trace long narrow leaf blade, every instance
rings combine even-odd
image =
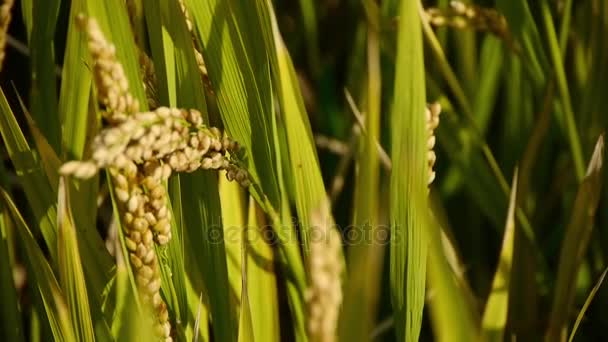
[[[246,238],[243,242],[246,253],[246,266],[247,296],[251,318],[254,341],[280,341],[279,294],[276,283],[274,252],[266,239],[268,226],[265,221],[263,213],[255,201],[250,200],[249,207],[248,223],[244,232]]]
[[[588,308],[602,284],[608,272],[607,268],[601,275],[589,294],[583,306],[579,312],[576,319],[569,337],[568,342],[572,342],[579,326]]]
[[[239,2],[218,0],[202,1],[186,0],[194,20],[196,30],[201,39],[202,51],[212,86],[217,96],[218,107],[227,132],[242,145],[246,148],[248,157],[248,168],[255,183],[261,184],[263,192],[275,208],[281,208],[274,159],[275,154],[272,136],[271,117],[272,99],[269,64],[266,50],[259,48],[263,45],[261,28],[254,2]]]
[[[75,330],[75,336],[78,340],[95,341],[91,313],[83,268],[80,256],[76,234],[76,230],[69,205],[69,195],[66,188],[65,179],[61,177],[59,185],[58,214],[58,260],[60,280],[60,284],[66,295],[67,303],[70,314]]]
[[[45,312],[47,320],[55,340],[70,341],[75,341],[73,334],[73,329],[67,310],[66,305],[57,281],[50,266],[46,260],[40,248],[37,244],[29,228],[26,224],[10,196],[2,189],[0,189],[0,194],[15,224],[17,232],[25,251],[29,274],[33,279],[33,283],[42,302],[43,307],[39,308]]]
[[[554,341],[567,338],[567,315],[575,300],[575,282],[588,246],[593,226],[593,219],[598,206],[601,192],[602,174],[604,151],[604,138],[602,134],[597,142],[593,154],[589,163],[586,175],[577,192],[570,221],[566,229],[561,249],[556,285],[549,324],[545,337],[545,341]]]
[[[182,193],[184,216],[184,220],[187,231],[190,249],[198,251],[195,256],[198,267],[202,270],[205,286],[208,292],[211,314],[213,318],[214,334],[215,338],[220,341],[236,341],[236,321],[233,308],[230,304],[230,290],[226,260],[226,256],[221,218],[221,210],[219,206],[219,196],[217,192],[209,191],[209,189],[217,189],[217,179],[207,171],[201,171],[182,176]]]
[[[489,341],[502,341],[504,337],[504,332],[507,321],[511,272],[513,259],[515,223],[514,216],[516,203],[517,179],[517,171],[516,171],[512,182],[510,201],[506,222],[502,246],[497,268],[495,273],[489,298],[488,298],[482,320],[482,327]]]
[[[8,341],[24,341],[24,331],[21,319],[21,311],[18,304],[17,292],[14,285],[13,274],[13,264],[9,254],[9,225],[8,211],[2,205],[0,208],[0,290],[3,295],[3,305],[0,306],[0,339]]]
[[[0,132],[18,177],[27,197],[29,204],[33,211],[34,215],[51,255],[52,260],[56,260],[56,209],[54,197],[51,187],[43,169],[42,163],[37,153],[33,150],[31,150],[25,138],[9,105],[2,89],[0,87]]]
[[[417,341],[420,334],[424,303],[427,249],[425,233],[428,207],[427,200],[427,139],[425,125],[425,88],[422,35],[419,14],[420,1],[410,0],[401,2],[396,64],[396,71],[391,120],[392,129],[391,134],[392,147],[391,156],[393,167],[391,175],[390,204],[391,231],[390,270],[390,281],[391,295],[398,341]]]

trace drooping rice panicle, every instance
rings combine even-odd
[[[205,65],[204,59],[202,54],[197,47],[193,29],[193,24],[187,8],[183,0],[178,0],[180,8],[184,16],[188,30],[190,33],[192,38],[193,48],[197,65],[206,91],[212,94],[213,92],[208,75],[207,69]]]
[[[510,43],[511,39],[507,22],[504,16],[495,9],[482,7],[474,4],[470,4],[459,1],[451,1],[448,9],[444,10],[437,8],[429,8],[424,13],[432,25],[437,26],[449,26],[458,29],[471,29],[490,32]]]
[[[428,185],[429,187],[434,180],[436,175],[433,168],[436,161],[436,155],[434,151],[434,147],[436,142],[436,138],[434,134],[434,130],[438,127],[439,123],[439,117],[441,110],[440,104],[436,102],[428,105],[425,111],[426,121],[426,126],[428,137],[427,145],[428,149],[428,173],[429,171],[428,180]]]
[[[98,95],[99,101],[105,106],[104,117],[111,123],[121,122],[125,120],[129,114],[133,114],[139,111],[139,102],[129,92],[129,87],[127,78],[122,65],[117,59],[115,46],[107,41],[96,20],[79,15],[78,20],[80,25],[87,34],[88,42],[88,49],[92,56],[93,64],[93,76]]]
[[[143,84],[146,95],[148,106],[151,109],[155,109],[160,105],[158,104],[157,89],[158,83],[153,62],[149,55],[145,52],[145,44],[142,42],[144,33],[141,23],[142,18],[139,18],[142,14],[143,9],[138,7],[137,3],[133,0],[127,0],[126,2],[129,21],[137,47],[141,73],[143,78]]]
[[[14,1],[15,0],[4,0],[2,5],[0,7],[0,70],[2,69],[3,63],[5,56],[6,38],[9,25],[12,17],[11,15],[11,11]]]
[[[308,315],[307,328],[310,340],[314,342],[328,342],[337,341],[336,332],[338,317],[343,296],[340,278],[343,270],[343,265],[340,256],[342,252],[341,238],[331,222],[330,208],[327,200],[311,215],[311,228],[310,257],[308,261],[308,267],[310,274],[309,286],[306,294]]]
[[[201,169],[227,170],[227,179],[236,180],[243,186],[249,186],[249,176],[235,158],[240,148],[238,144],[215,127],[207,127],[203,122],[201,113],[195,110],[160,107],[150,111],[140,112],[137,100],[129,93],[128,84],[121,64],[116,58],[114,46],[106,40],[95,20],[79,15],[79,22],[86,31],[88,38],[88,46],[94,62],[93,74],[99,98],[105,109],[104,116],[107,124],[92,141],[92,159],[84,161],[69,161],[60,167],[60,173],[81,178],[90,178],[101,169],[108,169],[112,179],[125,238],[125,242],[142,301],[152,307],[156,316],[155,333],[165,341],[171,341],[171,326],[166,305],[160,294],[161,276],[154,244],[164,246],[171,241],[171,213],[167,204],[168,198],[164,184],[173,172],[191,172]]]

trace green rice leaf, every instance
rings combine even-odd
[[[584,176],[584,164],[581,145],[578,131],[575,120],[569,88],[562,59],[562,55],[550,10],[546,0],[540,0],[541,11],[548,41],[550,55],[555,73],[558,89],[560,93],[563,106],[568,140],[578,181],[582,180]]]
[[[600,276],[595,285],[592,289],[587,298],[582,308],[579,312],[576,319],[569,337],[568,342],[572,342],[579,326],[588,308],[600,287],[602,285],[607,273],[608,273],[608,267]]]
[[[35,125],[32,125],[32,132],[39,149],[47,155],[41,160],[35,150],[30,149],[2,92],[0,90],[0,110],[4,111],[0,118],[0,130],[18,175],[43,237],[50,252],[52,261],[57,263],[57,206],[53,189],[49,181],[53,176],[47,174],[46,170],[55,175],[57,168],[57,158],[46,142],[43,136],[38,133]],[[108,283],[112,265],[102,241],[94,226],[94,217],[87,216],[87,212],[81,209],[84,204],[80,201],[74,201],[77,211],[74,218],[81,234],[79,240],[80,248],[89,291],[93,294],[90,299],[94,307],[100,307],[103,286]]]
[[[38,308],[44,312],[52,333],[54,340],[67,341],[76,341],[73,332],[73,328],[66,306],[65,301],[53,272],[31,232],[8,193],[0,188],[0,193],[14,223],[25,254],[28,257],[25,258],[28,269],[28,275],[32,277],[33,288],[36,292],[36,296],[40,298],[42,307]]]
[[[41,158],[42,165],[53,192],[56,193],[59,180],[59,175],[58,170],[61,165],[59,158],[44,136],[41,131],[28,112],[20,98],[19,98],[22,109],[35,143],[37,151]]]
[[[261,209],[251,198],[249,205],[248,223],[244,231],[243,249],[245,262],[244,269],[243,284],[246,288],[246,296],[240,296],[247,299],[248,308],[241,307],[241,317],[248,309],[252,325],[253,341],[280,341],[280,326],[279,299],[275,269],[274,253],[271,246],[266,239],[268,227]]]
[[[602,174],[604,151],[604,135],[598,139],[585,176],[577,192],[569,224],[566,228],[561,248],[556,285],[548,328],[545,337],[545,341],[553,341],[565,339],[567,335],[568,314],[575,301],[576,280],[588,247],[592,231],[594,219],[601,193]]]
[[[199,341],[204,342],[210,341],[209,334],[209,330],[208,303],[203,300],[203,293],[196,293],[189,278],[188,277],[186,283],[188,294],[188,303],[191,321],[190,321],[194,336],[193,341],[195,342]]]
[[[21,3],[21,7],[22,17],[26,31],[27,35],[28,43],[30,40],[33,23],[33,4],[34,0],[22,0]]]
[[[56,223],[56,212],[55,197],[44,171],[41,160],[35,150],[31,150],[5,97],[4,92],[0,88],[0,132],[11,160],[15,168],[16,173],[25,193],[30,206],[33,210],[34,216],[51,255],[51,259],[56,261],[57,236]]]
[[[59,185],[58,214],[58,266],[61,286],[66,295],[67,304],[75,330],[75,336],[77,340],[94,341],[95,337],[93,329],[93,320],[91,313],[82,262],[80,259],[80,255],[74,222],[71,212],[69,194],[65,182],[65,178],[61,178]]]
[[[77,210],[73,210],[73,224],[79,228],[80,236],[77,240],[82,247],[82,263],[85,267],[87,276],[91,280],[87,283],[87,287],[93,296],[91,298],[95,314],[95,320],[100,322],[98,331],[104,332],[104,336],[109,336],[106,323],[101,318],[100,304],[102,300],[103,287],[109,280],[112,264],[106,249],[95,227],[95,218],[97,210],[97,196],[98,180],[97,176],[89,180],[76,180],[69,184],[72,189],[73,196],[69,196],[71,203],[67,206],[72,206]],[[60,160],[29,114],[19,97],[25,117],[37,147],[37,151],[41,156],[42,163],[53,192],[56,193],[59,180],[58,170],[61,164]]]
[[[211,315],[213,319],[213,331],[215,339],[221,341],[236,341],[236,322],[234,306],[230,305],[230,287],[226,262],[226,255],[221,217],[219,197],[217,190],[217,181],[216,176],[208,171],[199,171],[181,176],[182,192],[182,201],[184,216],[184,222],[187,232],[188,240],[187,245],[192,251],[196,251],[193,256],[198,267],[203,273],[203,280],[208,293]]]
[[[304,246],[304,255],[308,254],[308,246],[310,221],[309,217],[315,206],[324,200],[326,193],[322,178],[315,146],[307,114],[305,109],[296,74],[288,52],[283,42],[272,8],[268,5],[268,14],[272,31],[272,41],[266,44],[273,52],[271,58],[273,69],[273,75],[276,85],[281,114],[286,133],[290,162],[290,167],[288,173],[292,178],[295,192],[294,196],[299,220],[301,223],[302,235]]]
[[[61,0],[48,0],[50,1],[37,2],[33,7],[32,20],[32,30],[30,42],[30,47],[32,70],[32,84],[30,94],[32,115],[40,126],[45,136],[55,151],[60,151],[61,145],[61,141],[60,137],[61,131],[59,117],[57,111],[56,71],[54,53],[54,38],[56,26]]]
[[[238,334],[238,342],[251,342],[255,341],[252,319],[252,313],[250,307],[248,295],[248,279],[247,275],[248,271],[248,264],[247,260],[248,256],[248,245],[247,241],[243,241],[241,253],[242,267],[241,272],[242,286],[240,301],[240,310]],[[242,232],[246,234],[246,231]]]
[[[265,11],[260,11],[263,5],[246,2],[236,3],[228,1],[212,1],[205,3],[187,1],[196,25],[211,83],[216,94],[219,110],[225,127],[230,135],[246,148],[248,168],[255,184],[261,184],[261,192],[256,185],[249,188],[253,196],[270,216],[280,243],[280,256],[290,277],[287,284],[289,303],[296,325],[296,340],[306,340],[303,317],[303,294],[305,283],[303,267],[298,244],[293,237],[293,227],[286,216],[278,217],[278,209],[284,214],[287,201],[280,201],[278,181],[280,177],[275,159],[277,155],[277,139],[273,133],[272,94],[270,87],[270,76],[268,50],[261,49],[270,38],[268,16]]]
[[[315,3],[307,0],[298,0],[301,13],[301,18],[307,45],[307,55],[309,68],[311,69],[313,77],[318,77],[321,70],[320,58],[317,23],[317,17]]]
[[[353,228],[359,236],[366,237],[360,241],[351,241],[347,254],[348,276],[344,299],[339,325],[339,336],[342,341],[353,341],[363,336],[369,336],[376,317],[380,287],[385,241],[378,241],[376,237],[386,232],[379,231],[385,228],[379,225],[378,211],[380,204],[380,164],[377,145],[380,137],[381,111],[381,96],[380,35],[378,31],[379,9],[374,1],[365,1],[367,12],[367,81],[364,85],[365,107],[365,132],[360,137],[356,159],[356,165],[354,197]]]
[[[396,72],[391,117],[391,158],[393,165],[390,181],[390,210],[391,228],[390,261],[390,289],[398,341],[417,341],[420,333],[424,303],[426,273],[427,241],[425,234],[428,207],[427,198],[427,135],[425,127],[425,108],[426,104],[422,36],[418,1],[402,1],[400,9],[400,21],[397,42]]]
[[[90,55],[88,51],[86,33],[77,26],[76,17],[81,13],[86,12],[86,4],[84,0],[76,0],[71,2],[69,17],[65,55],[62,71],[62,79],[59,97],[59,117],[62,123],[63,148],[62,153],[66,159],[82,159],[90,155],[89,146],[98,125],[97,112],[94,98],[91,94],[92,77],[91,72]],[[102,242],[97,232],[94,228],[97,214],[97,198],[99,187],[99,176],[95,175],[92,179],[84,180],[72,179],[69,183],[72,212],[75,224],[80,230],[80,239],[86,241],[87,247],[81,249],[81,256],[88,281],[87,285],[96,295],[90,297],[92,307],[98,309],[101,298],[101,287],[108,283],[113,263]],[[100,251],[94,255],[90,252],[91,248]],[[87,230],[83,227],[92,227]]]
[[[226,249],[226,256],[230,286],[236,298],[242,298],[241,290],[242,288],[242,255],[244,232],[248,233],[251,228],[246,224],[245,209],[245,203],[240,186],[237,182],[230,182],[221,174],[219,182],[219,192],[221,205],[223,228],[224,226],[224,237]]]
[[[184,322],[188,316],[188,295],[186,283],[187,279],[184,257],[185,252],[184,234],[183,217],[181,201],[181,186],[179,177],[173,177],[169,182],[169,187],[170,201],[167,203],[173,215],[171,220],[172,230],[172,238],[173,244],[169,246],[168,251],[169,259],[168,261],[170,273],[163,275],[169,279],[163,279],[163,283],[171,282],[173,286],[174,295],[172,308],[175,312],[176,320],[180,322]],[[187,327],[179,325],[180,330]]]
[[[512,182],[510,199],[502,245],[497,267],[492,284],[492,288],[483,313],[482,324],[483,330],[487,337],[488,341],[503,341],[507,320],[511,271],[513,259],[515,222],[514,217],[516,204],[517,180],[517,171],[516,169]]]
[[[63,126],[62,133],[63,138],[61,151],[70,159],[80,159],[84,155],[89,123],[97,120],[89,115],[90,111],[88,107],[90,99],[92,81],[90,60],[85,32],[79,28],[76,22],[76,16],[86,11],[85,0],[75,0],[71,1],[64,61],[62,71],[58,114]]]
[[[429,211],[429,230],[428,285],[430,314],[433,331],[436,340],[442,342],[465,341],[480,341],[479,319],[474,298],[464,279],[463,270],[455,265],[454,246],[450,245],[444,223],[439,210],[435,207],[433,212]]]
[[[271,121],[272,98],[269,60],[266,49],[261,48],[264,44],[260,21],[256,14],[255,2],[239,2],[219,0],[201,1],[185,0],[193,18],[211,83],[217,97],[218,108],[228,134],[239,142],[247,151],[247,167],[255,184],[261,184],[262,192],[269,200],[273,208],[280,208],[280,199],[275,166],[275,147],[273,140]]]
[[[498,38],[487,35],[484,39],[481,47],[479,69],[484,71],[479,75],[479,83],[474,95],[473,105],[474,119],[482,135],[486,134],[492,115],[492,110],[494,107],[500,84],[500,76],[503,69],[503,55],[505,52],[501,42]]]
[[[156,77],[158,82],[157,87],[157,91],[159,103],[172,106],[176,104],[176,71],[175,62],[174,43],[168,31],[162,28],[169,24],[162,24],[169,18],[161,13],[160,2],[156,1],[148,1],[144,7],[145,20],[150,38],[149,42],[151,50],[151,56],[154,62]]]
[[[158,71],[171,82],[167,86],[173,86],[172,90],[168,89],[164,96],[170,101],[169,105],[184,108],[195,108],[203,113],[203,117],[208,123],[208,118],[206,114],[206,104],[204,100],[202,83],[196,62],[191,38],[182,13],[177,2],[159,2],[149,10],[149,16],[155,16],[156,11],[160,11],[159,16],[163,33],[161,41],[153,44],[161,43],[163,47],[156,47],[155,50],[162,50],[162,52],[156,51],[156,57],[166,69]],[[171,308],[177,312],[176,318],[180,321],[187,315],[188,299],[187,297],[184,260],[187,246],[184,242],[184,226],[182,221],[181,225],[173,224],[173,236],[172,243],[168,246],[169,262],[169,269],[165,270],[164,282],[171,284],[176,297]],[[182,179],[179,175],[173,182],[173,191],[179,191],[181,197],[181,189]],[[180,201],[180,210],[183,216],[183,208]],[[172,198],[178,198],[177,194]]]
[[[518,42],[523,53],[525,64],[529,71],[529,76],[537,87],[544,85],[546,81],[545,74],[548,67],[548,60],[542,48],[543,44],[531,11],[528,2],[524,0],[496,0],[496,8],[505,16],[509,24],[510,31]]]
[[[250,310],[246,287],[244,285],[241,295],[241,312],[239,320],[238,338],[238,342],[251,342],[255,341],[251,319],[252,319],[252,315]]]
[[[10,224],[9,214],[4,205],[0,205],[0,290],[3,295],[3,303],[0,307],[0,339],[7,341],[14,341],[16,342],[25,341],[21,312],[18,301],[17,293],[15,288],[13,279],[14,259],[9,257],[9,245],[11,242],[9,238],[12,234],[8,230],[12,228]]]

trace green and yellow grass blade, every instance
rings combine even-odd
[[[184,108],[194,108],[201,111],[206,122],[208,122],[207,110],[203,95],[203,89],[194,54],[191,37],[187,29],[185,20],[177,2],[161,2],[149,2],[146,11],[146,15],[151,21],[148,27],[160,25],[162,33],[159,39],[157,35],[151,45],[155,46],[153,51],[159,66],[157,74],[161,74],[164,79],[168,81],[166,90],[161,90],[161,101],[169,101],[168,106]],[[184,228],[183,222],[184,208],[181,203],[182,185],[181,176],[175,176],[172,182],[172,191],[176,192],[172,199],[177,199],[180,221],[178,226],[177,220],[173,225],[173,239],[167,250],[169,258],[168,263],[170,267],[164,269],[163,276],[163,282],[167,284],[167,288],[175,298],[170,306],[176,313],[176,320],[182,321],[187,316],[188,298],[184,260],[186,251]],[[217,191],[217,186],[208,189],[212,193]],[[213,196],[208,201],[213,201],[217,197]]]
[[[148,1],[142,10],[150,33],[150,43],[157,81],[162,80],[157,85],[156,93],[160,104],[177,107],[176,88],[176,69],[175,56],[178,52],[175,48],[175,39],[183,43],[180,49],[184,50],[184,30],[181,12],[175,12],[175,4],[171,2]],[[193,333],[188,328],[186,317],[188,317],[188,295],[186,287],[186,272],[184,262],[184,255],[185,251],[183,217],[181,202],[181,189],[180,178],[177,174],[169,180],[168,185],[171,200],[168,204],[173,214],[171,219],[172,233],[172,240],[167,248],[156,248],[157,254],[163,256],[163,260],[168,261],[161,264],[162,290],[168,306],[173,312],[175,316],[175,321],[185,323],[176,326],[178,337]],[[129,18],[135,21],[134,34],[142,40],[144,36],[141,31],[144,27],[139,27],[137,18]],[[168,25],[172,20],[175,25]],[[135,8],[140,5],[134,3]],[[139,46],[141,50],[145,46]],[[139,43],[145,45],[144,41]]]
[[[52,245],[57,233],[57,223],[49,220],[56,218],[56,201],[49,199],[56,191],[57,183],[59,178],[57,172],[59,165],[59,159],[24,107],[24,113],[37,148],[35,152],[28,147],[23,136],[16,125],[16,121],[7,105],[6,125],[13,125],[11,129],[12,133],[9,138],[7,146],[17,146],[21,149],[28,148],[21,155],[25,156],[30,153],[38,160],[37,154],[41,154],[41,158],[36,162],[39,166],[32,169],[39,171],[33,172],[30,165],[28,171],[29,175],[24,174],[24,187],[34,213],[44,213],[43,219],[38,222],[46,243],[50,250],[53,262],[59,261],[53,256],[57,249],[57,245]],[[82,200],[75,200],[77,213],[74,217],[80,229],[81,236],[78,240],[82,251],[82,260],[88,281],[87,286],[91,294],[91,299],[96,312],[101,306],[103,289],[109,280],[112,265],[107,252],[94,226],[94,217],[81,208],[86,205]],[[22,158],[13,159],[16,168],[27,167],[22,162]],[[97,205],[93,197],[93,206]]]
[[[25,341],[24,328],[16,290],[14,285],[13,272],[15,266],[14,259],[10,257],[9,245],[11,242],[8,237],[13,235],[8,230],[13,228],[10,225],[9,214],[4,205],[0,205],[0,290],[3,295],[3,303],[0,307],[0,339],[7,341],[14,341],[16,342]]]
[[[536,87],[544,85],[546,81],[545,74],[548,69],[548,60],[542,47],[542,40],[537,27],[528,2],[524,0],[496,0],[496,8],[505,16],[512,34],[520,46],[525,64],[529,71],[529,75]]]
[[[271,6],[268,4],[266,12],[261,5],[261,18],[268,18],[265,28],[270,31],[264,36],[272,40],[265,44],[271,52],[270,58],[273,68],[273,76],[277,93],[281,114],[279,118],[282,122],[286,133],[289,159],[289,167],[287,173],[291,179],[285,180],[294,184],[294,197],[299,220],[301,225],[305,256],[308,252],[308,238],[310,223],[309,213],[326,197],[326,193],[322,178],[312,132],[300,90],[294,67],[288,52],[284,44]]]
[[[254,341],[280,341],[279,293],[277,289],[274,254],[272,248],[265,239],[267,235],[264,231],[269,229],[261,209],[254,200],[249,200],[248,223],[244,232],[243,250],[246,254],[245,259],[246,265],[243,266],[246,276],[247,292],[247,296],[252,325],[253,337]],[[245,309],[241,308],[241,315]]]
[[[440,126],[438,132],[439,142],[443,148],[447,150],[447,155],[461,169],[463,174],[475,173],[475,177],[464,177],[468,190],[478,203],[478,207],[491,219],[497,229],[502,229],[501,208],[506,208],[509,194],[508,184],[494,156],[487,143],[481,135],[480,131],[475,122],[472,106],[449,63],[442,48],[439,43],[427,20],[423,20],[423,29],[432,51],[438,61],[440,70],[449,87],[455,95],[458,104],[464,113],[463,117],[459,118],[450,114],[448,123]],[[516,216],[528,239],[535,241],[534,233],[528,219],[523,211],[517,209]],[[442,101],[442,107],[446,108],[445,112],[450,113],[452,106]],[[496,201],[490,205],[487,201]],[[477,184],[484,181],[485,185]],[[447,124],[451,127],[446,129]]]
[[[357,241],[347,241],[350,247],[347,252],[348,278],[346,282],[344,301],[339,321],[339,336],[342,341],[356,341],[370,335],[376,317],[380,286],[385,241],[378,241],[377,238],[380,234],[378,211],[380,203],[380,165],[377,146],[380,135],[381,111],[381,81],[379,9],[375,2],[367,0],[364,4],[367,15],[367,81],[362,92],[365,97],[365,132],[360,137],[356,159],[356,173],[354,195],[353,228],[359,236],[365,237]]]
[[[188,340],[192,340],[193,333],[191,323],[193,322],[188,321],[189,313],[188,307],[189,295],[187,283],[189,281],[187,276],[185,264],[185,256],[186,250],[181,199],[181,186],[179,177],[174,177],[169,180],[168,185],[170,199],[167,203],[170,209],[173,214],[171,219],[172,231],[172,242],[167,250],[169,267],[163,271],[163,283],[171,283],[172,292],[170,293],[173,297],[170,300],[174,303],[172,307],[175,312],[176,321],[181,322],[178,326],[178,332],[186,335]]]
[[[561,96],[560,100],[563,106],[564,116],[568,139],[576,173],[577,179],[580,183],[585,175],[583,155],[579,135],[574,116],[573,107],[563,62],[563,59],[548,2],[545,0],[540,1],[541,12],[546,33],[551,59],[555,73],[557,86]]]
[[[266,50],[259,47],[264,46],[260,19],[252,13],[256,13],[255,3],[251,2],[240,2],[212,0],[204,2],[187,0],[186,3],[194,22],[211,83],[217,98],[218,108],[228,134],[239,142],[247,151],[247,167],[255,184],[261,184],[262,194],[255,194],[257,200],[267,197],[274,208],[280,208],[280,197],[277,181],[277,177],[271,120],[272,96],[268,54]]]
[[[391,185],[390,192],[391,241],[390,248],[390,289],[398,341],[417,341],[420,334],[425,293],[427,246],[426,234],[428,209],[427,198],[427,182],[428,178],[427,161],[427,138],[424,113],[426,106],[422,35],[419,12],[420,3],[416,0],[402,1],[400,9],[400,20],[397,43],[396,71],[393,102],[391,112],[391,157],[393,164],[390,180]]]
[[[91,154],[88,148],[92,137],[98,125],[97,113],[92,94],[92,70],[86,40],[86,34],[77,26],[76,17],[81,13],[86,12],[86,2],[82,0],[76,0],[71,2],[67,25],[68,29],[64,61],[62,69],[62,79],[59,97],[59,119],[62,123],[62,154],[67,160],[74,159],[82,159]],[[81,256],[87,278],[87,285],[91,291],[91,308],[100,308],[102,289],[109,281],[113,263],[103,244],[95,228],[97,209],[97,198],[99,187],[99,178],[96,174],[91,180],[79,180],[73,179],[68,183],[69,187],[72,211],[75,225],[80,228],[81,240],[86,241],[87,247],[81,248]]]
[[[57,236],[56,223],[56,208],[53,191],[45,174],[43,166],[39,156],[35,150],[31,150],[27,142],[7,101],[2,89],[0,89],[0,132],[11,160],[15,168],[19,180],[22,185],[31,208],[34,214],[37,224],[49,250],[52,260],[56,261]]]
[[[199,269],[202,271],[204,283],[208,294],[214,334],[215,339],[228,342],[237,340],[236,329],[237,325],[234,306],[230,304],[230,288],[226,260],[226,255],[221,217],[221,212],[217,187],[217,180],[214,175],[204,171],[199,171],[192,174],[186,174],[181,177],[182,191],[182,202],[184,214],[184,223],[187,231],[188,247],[191,251],[196,251],[193,256]]]
[[[46,260],[41,250],[31,232],[17,208],[15,204],[6,191],[0,188],[0,194],[10,214],[23,249],[26,256],[25,258],[29,276],[31,276],[31,289],[34,291],[33,296],[39,298],[39,305],[38,310],[45,313],[45,317],[44,321],[48,323],[54,339],[64,341],[76,341],[71,320],[67,311],[66,304],[57,281],[49,264]]]
[[[308,256],[308,246],[311,223],[309,214],[314,211],[317,205],[325,200],[326,192],[310,125],[294,67],[280,33],[276,17],[270,2],[266,0],[266,6],[258,5],[259,16],[263,19],[267,50],[269,51],[273,74],[273,79],[278,98],[281,116],[277,116],[277,125],[281,131],[277,136],[284,137],[287,147],[284,152],[289,156],[289,163],[284,163],[285,167],[286,183],[294,186],[292,195],[296,205],[304,250],[304,258]],[[303,322],[296,312],[295,327],[297,338],[304,339],[303,330]],[[293,302],[292,303],[292,311],[299,310]]]
[[[602,272],[602,273],[594,286],[590,292],[583,306],[579,312],[577,316],[576,320],[572,328],[568,342],[572,342],[579,326],[582,320],[597,292],[600,288],[608,272],[608,268]]]
[[[483,71],[479,76],[479,82],[474,95],[472,104],[474,119],[482,135],[488,130],[488,126],[492,117],[492,110],[494,107],[497,95],[500,85],[500,77],[504,62],[503,54],[505,53],[505,49],[499,39],[488,34],[484,39],[481,46],[480,59],[478,68]]]
[[[238,337],[238,342],[251,342],[255,341],[253,330],[252,316],[249,304],[249,300],[247,294],[247,287],[245,281],[246,277],[243,277],[243,290],[241,293],[241,308],[239,320]]]
[[[75,0],[71,2],[64,60],[61,78],[62,79],[59,98],[59,118],[62,124],[62,153],[69,159],[79,159],[83,157],[87,140],[88,127],[97,119],[90,116],[89,105],[92,81],[90,59],[86,39],[86,33],[77,26],[76,17],[86,11],[85,0]]]
[[[515,222],[514,215],[517,202],[517,171],[516,169],[511,187],[511,194],[500,255],[498,261],[498,265],[493,279],[491,291],[488,299],[486,303],[482,319],[482,328],[488,341],[503,341],[507,322],[509,297],[510,282],[513,259],[514,247]]]
[[[241,292],[242,286],[242,255],[244,232],[248,232],[251,227],[246,224],[246,211],[243,195],[240,186],[237,182],[230,182],[221,173],[219,183],[219,192],[221,205],[222,219],[224,230],[224,237],[226,249],[226,256],[230,286],[234,293],[236,299],[242,298]],[[238,308],[241,304],[235,303]]]
[[[428,301],[433,332],[437,341],[446,342],[462,342],[479,340],[479,318],[474,301],[462,270],[456,267],[458,262],[457,257],[454,252],[454,247],[447,240],[438,210],[433,212],[429,211],[429,231],[428,280]]]
[[[97,205],[96,192],[97,186],[97,176],[90,180],[76,181],[72,187],[74,196],[69,196],[71,203],[67,206],[73,206],[73,224],[79,227],[80,236],[77,240],[82,247],[82,262],[88,278],[87,287],[90,292],[94,310],[96,316],[102,312],[99,310],[104,286],[108,283],[112,267],[111,259],[95,227],[95,220]],[[29,114],[23,103],[19,97],[23,112],[36,145],[36,150],[41,156],[41,161],[53,193],[57,193],[59,178],[58,170],[61,164],[59,158]],[[91,187],[88,193],[83,192],[87,187]],[[105,329],[103,323],[100,328]],[[96,321],[101,317],[95,317]]]
[[[188,304],[191,315],[192,330],[194,335],[193,340],[195,342],[199,341],[204,342],[210,341],[209,326],[209,315],[208,304],[203,297],[206,294],[200,293],[196,293],[189,278],[186,283],[188,294]]]
[[[39,124],[45,136],[55,151],[61,151],[61,129],[57,111],[56,80],[55,54],[54,49],[54,37],[61,0],[50,0],[35,3],[32,10],[32,28],[30,40],[30,47],[32,71],[31,78],[32,83],[30,94],[32,115]]]
[[[165,29],[168,13],[162,12],[158,1],[149,1],[144,8],[145,20],[150,38],[149,41],[151,53],[151,57],[154,63],[156,77],[158,82],[157,87],[157,92],[159,103],[167,105],[176,105],[177,101],[176,87],[176,71],[175,62],[174,43],[168,31]]]
[[[41,162],[53,193],[57,193],[59,178],[58,170],[61,164],[61,162],[54,149],[50,145],[37,125],[33,120],[20,98],[19,98],[22,110],[28,125],[29,129],[34,141],[36,147],[36,151],[40,156]]]
[[[565,340],[567,334],[568,314],[574,303],[577,277],[587,250],[592,231],[595,213],[598,207],[601,191],[604,150],[604,138],[602,134],[597,142],[584,179],[577,192],[569,223],[566,228],[560,254],[557,278],[548,328],[545,337],[545,341],[552,341]]]
[[[28,42],[29,42],[31,35],[33,23],[33,4],[34,0],[22,0],[21,2],[21,6],[22,18],[25,28],[27,36]]]
[[[58,268],[60,285],[66,296],[67,304],[71,319],[74,325],[74,334],[77,340],[84,341],[95,341],[95,336],[93,329],[93,319],[91,313],[82,262],[81,263],[75,224],[72,216],[68,190],[65,182],[65,178],[61,178],[59,183],[58,214]],[[101,324],[104,326],[103,317],[99,316],[95,320],[102,319]],[[107,333],[109,339],[109,329]]]
[[[307,53],[308,65],[314,78],[318,77],[321,70],[321,65],[318,34],[318,24],[315,3],[307,0],[300,0],[298,1],[301,14],[301,21],[303,25],[307,48]]]
[[[249,301],[248,290],[249,290],[248,267],[248,253],[249,246],[245,236],[249,233],[246,229],[242,231],[243,238],[243,242],[241,245],[241,278],[242,282],[241,286],[240,305],[238,336],[238,342],[251,342],[255,341],[252,318],[253,319]],[[253,205],[254,201],[250,204]]]

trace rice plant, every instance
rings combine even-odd
[[[608,269],[608,215],[603,164],[608,55],[608,2],[600,0],[571,1],[481,0],[475,1],[363,0],[359,1],[113,0],[0,0],[0,294],[0,339],[8,341],[521,341],[606,341],[608,289],[602,284]]]

